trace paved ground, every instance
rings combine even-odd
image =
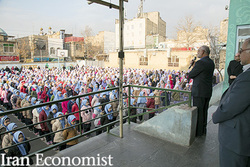
[[[57,153],[55,156],[64,157],[68,156],[72,158],[77,156],[78,157],[97,157],[97,153],[101,156],[107,156],[111,155],[113,158],[112,163],[114,167],[219,167],[219,162],[217,133],[218,125],[214,125],[209,119],[207,135],[196,139],[192,146],[188,147],[184,147],[180,146],[151,137],[133,130],[137,124],[130,124],[132,125],[125,124],[124,129],[124,137],[123,139],[104,133],[96,137],[90,139],[75,146]],[[111,133],[119,134],[119,128],[114,128]],[[215,106],[210,108],[209,113],[211,119],[211,114],[216,108]]]
[[[217,131],[218,127],[211,122],[211,116],[217,106],[216,105],[209,108],[208,121],[208,135],[196,139],[192,146],[188,147],[183,147],[142,134],[133,130],[137,124],[130,124],[132,125],[125,124],[124,129],[124,138],[122,139],[106,133],[91,138],[87,140],[84,138],[79,140],[84,141],[75,146],[60,152],[56,152],[52,150],[44,153],[44,157],[53,156],[51,155],[67,157],[65,156],[74,157],[97,157],[97,153],[101,155],[99,157],[111,155],[113,158],[112,163],[114,167],[219,167]],[[44,142],[39,139],[31,142],[32,148],[31,152],[32,152],[48,146]],[[15,116],[10,115],[11,121],[17,123],[18,127],[25,125],[17,120]],[[34,133],[24,129],[23,131],[26,136],[31,138],[35,137]],[[119,127],[115,127],[111,132],[119,135]]]

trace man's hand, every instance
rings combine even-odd
[[[236,76],[232,75],[231,74],[230,79],[236,79]]]

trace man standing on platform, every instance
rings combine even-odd
[[[206,135],[207,119],[208,110],[209,104],[210,99],[212,95],[212,88],[213,74],[215,66],[213,61],[209,58],[210,50],[208,46],[203,45],[198,49],[197,56],[197,57],[201,59],[194,63],[191,62],[192,65],[194,65],[193,69],[191,70],[188,77],[193,79],[193,83],[191,93],[193,97],[193,106],[197,106],[198,110],[197,126],[196,131],[196,136],[198,137],[204,135]]]
[[[229,85],[233,84],[232,83],[240,73],[242,73],[243,70],[242,69],[243,66],[241,65],[240,60],[240,53],[236,53],[234,60],[230,61],[229,65],[227,69],[228,74],[229,78]]]
[[[250,38],[247,38],[243,44],[239,52],[240,54],[241,63],[243,66],[243,71],[233,82],[227,90],[223,94],[219,105],[212,117],[215,124],[219,122],[219,130],[218,135],[220,146],[219,150],[220,162],[220,167],[250,167]]]

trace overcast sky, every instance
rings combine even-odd
[[[118,10],[109,8],[101,5],[96,4],[88,5],[86,0],[40,0],[42,1],[34,0],[0,0],[0,28],[4,29],[8,35],[12,35],[19,37],[34,34],[38,34],[41,27],[42,27],[46,33],[51,25],[53,31],[58,31],[61,29],[65,29],[67,33],[72,33],[76,36],[81,36],[81,33],[86,25],[90,26],[95,34],[100,31],[115,31],[115,19],[119,18]],[[166,23],[168,37],[174,37],[176,34],[176,27],[181,18],[192,15],[194,19],[204,25],[209,26],[211,25],[219,27],[220,21],[228,17],[228,11],[225,10],[225,6],[229,4],[229,0],[145,0],[144,5],[144,12],[159,11],[161,17]],[[140,0],[129,0],[128,4],[125,1],[125,9],[127,14],[127,18],[131,19],[136,16]],[[118,0],[111,0],[111,2],[114,3],[118,3]],[[110,0],[105,1],[110,2]]]

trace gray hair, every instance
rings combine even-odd
[[[250,38],[248,38],[244,41],[247,42],[246,48],[247,46],[246,50],[247,49],[249,48],[250,50]]]
[[[202,48],[201,49],[205,51],[206,54],[207,52],[208,56],[210,54],[210,50],[208,46],[204,45],[200,47]]]

